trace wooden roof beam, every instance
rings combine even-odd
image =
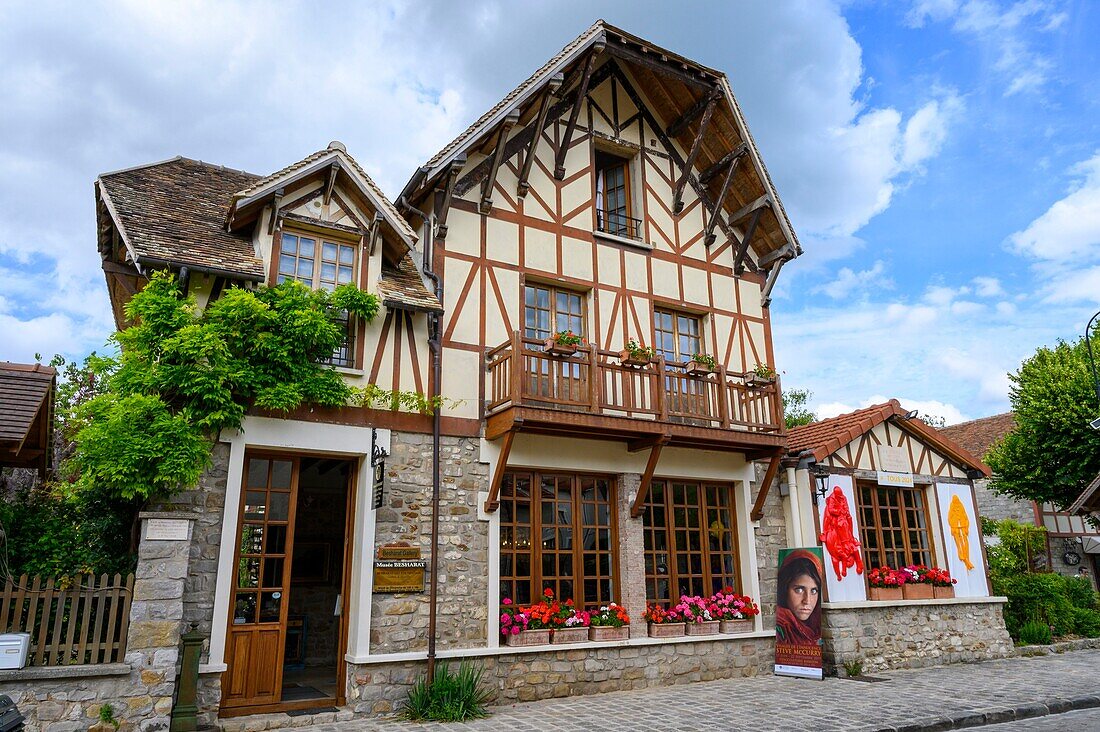
[[[682,166],[681,173],[674,190],[673,205],[672,209],[674,214],[679,214],[683,208],[683,192],[701,149],[702,143],[717,105],[718,97],[713,95],[708,98],[708,104],[703,112],[699,126],[688,155]]]
[[[445,240],[448,232],[447,221],[459,173],[466,164],[467,158],[466,153],[461,153],[450,163],[445,176],[445,183],[442,191],[442,195],[437,201],[435,238],[439,240]]]
[[[740,276],[744,273],[746,255],[764,209],[759,207],[753,214],[749,224],[745,231],[742,241],[735,260],[734,267],[735,275]]]
[[[749,151],[747,143],[742,143],[735,148],[702,172],[698,177],[701,184],[705,185],[715,176],[724,170],[733,159],[738,159]]]
[[[323,203],[326,207],[330,203],[337,174],[340,168],[339,163],[333,162],[331,166],[328,178],[324,189],[323,198]]]
[[[711,90],[714,85],[713,78],[709,79],[689,73],[670,64],[666,57],[659,57],[652,54],[636,50],[625,45],[625,41],[620,40],[610,46],[612,53],[626,60],[641,66],[654,73],[696,88]]]
[[[719,98],[721,94],[720,90],[715,89],[709,94],[705,95],[697,101],[674,122],[665,130],[665,134],[671,138],[675,137],[685,130],[689,124],[695,120],[701,114],[703,114],[707,107]]]
[[[725,176],[718,196],[715,202],[705,228],[704,243],[705,247],[710,247],[714,242],[716,237],[713,232],[716,225],[722,214],[724,202],[730,189],[735,172],[741,159],[741,156],[736,156],[728,161],[728,168]]]
[[[520,119],[520,113],[518,109],[513,109],[505,118],[499,128],[488,175],[482,182],[481,189],[481,200],[479,206],[480,213],[486,215],[491,212],[493,201],[493,190],[500,165],[504,158],[507,138],[510,131]]]
[[[560,71],[551,78],[541,100],[538,112],[533,125],[533,132],[529,145],[520,153],[521,157],[520,173],[517,188],[517,194],[520,199],[524,198],[529,189],[529,177],[538,144],[541,137],[541,131],[544,129],[551,99],[557,96],[562,87],[564,80],[564,74]]]
[[[631,507],[631,516],[636,518],[642,514],[650,489],[652,481],[663,447],[669,440],[669,436],[664,436],[653,443],[644,473],[642,475],[637,495]]]
[[[768,496],[772,482],[773,482],[782,458],[782,453],[777,453],[771,458],[758,492],[756,500],[750,514],[750,519],[755,522],[760,520],[763,516],[764,505]]]
[[[563,180],[565,176],[564,162],[569,149],[582,103],[587,94],[589,85],[598,55],[604,50],[604,44],[601,40],[594,45],[586,60],[583,73],[575,95],[566,129],[560,143],[555,159],[554,177],[558,180]]]
[[[732,226],[736,224],[744,218],[762,208],[772,206],[771,197],[765,194],[744,206],[729,217],[726,222]]]

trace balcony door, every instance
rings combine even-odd
[[[674,364],[686,364],[695,354],[703,352],[701,318],[694,315],[659,309],[654,311],[655,348],[669,365],[665,381],[667,406],[670,413],[681,418],[700,417],[712,417],[706,390],[706,384],[701,378],[690,376]]]
[[[527,284],[524,288],[524,337],[540,342],[532,346],[540,351],[542,342],[564,331],[586,338],[585,327],[584,297],[580,293],[539,284]],[[566,403],[587,401],[588,368],[572,358],[542,356],[528,359],[524,367],[527,381],[525,394],[534,399]]]

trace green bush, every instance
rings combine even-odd
[[[1004,617],[1008,631],[1015,638],[1020,639],[1023,627],[1031,621],[1039,621],[1052,627],[1054,634],[1060,636],[1074,632],[1074,607],[1066,595],[1066,578],[1052,573],[1020,574],[1008,577],[994,576],[993,581],[995,594],[1007,596],[1008,601],[1004,608]]]
[[[1022,626],[1020,632],[1020,642],[1025,645],[1047,645],[1051,643],[1052,639],[1051,627],[1040,621],[1029,621]]]
[[[1074,632],[1078,635],[1090,638],[1095,638],[1100,637],[1100,612],[1092,609],[1078,608],[1073,608],[1074,626]]]
[[[1075,608],[1090,610],[1095,609],[1097,605],[1097,597],[1090,580],[1084,577],[1078,576],[1073,577],[1065,577],[1065,591],[1068,599]]]
[[[452,673],[445,663],[436,668],[434,682],[429,684],[426,677],[422,677],[411,689],[403,710],[403,716],[412,721],[430,721],[459,722],[488,716],[488,705],[491,699],[491,692],[481,687],[482,668],[464,660],[456,673]]]

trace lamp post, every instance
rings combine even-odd
[[[1097,366],[1091,342],[1091,335],[1095,325],[1100,317],[1100,311],[1099,311],[1091,317],[1085,330],[1085,339],[1090,365],[1091,372],[1095,390],[1096,390],[1098,402],[1100,402],[1100,378],[1098,375]]]

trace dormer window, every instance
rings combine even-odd
[[[630,159],[598,148],[595,152],[597,231],[634,240],[641,240],[640,220],[632,217],[632,200],[630,172],[631,164]]]
[[[302,234],[283,232],[281,236],[281,247],[277,282],[281,283],[289,279],[294,279],[313,289],[334,290],[337,285],[353,282],[357,247],[353,245]]]

